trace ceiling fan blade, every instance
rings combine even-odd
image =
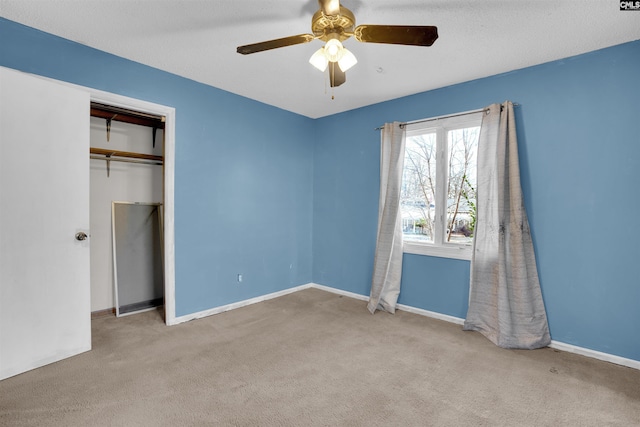
[[[324,14],[328,16],[337,15],[340,13],[340,4],[339,0],[318,0],[319,5]]]
[[[355,28],[354,33],[354,38],[360,42],[377,43],[424,46],[431,46],[438,37],[437,27],[433,26],[408,26],[386,25],[368,25],[364,24]]]
[[[346,72],[342,71],[336,62],[330,62],[329,65],[330,87],[336,87],[341,85],[346,82]]]
[[[308,43],[316,38],[314,35],[308,34],[299,35],[281,38],[237,47],[237,52],[245,55],[283,47],[305,43]]]

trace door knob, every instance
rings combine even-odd
[[[79,241],[83,241],[87,239],[88,237],[89,236],[85,233],[83,232],[79,232],[75,234],[75,239]]]

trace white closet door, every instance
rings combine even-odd
[[[82,91],[13,70],[0,67],[0,380],[77,354],[91,349],[89,241],[75,239],[78,232],[89,233],[89,95]]]

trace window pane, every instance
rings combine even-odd
[[[435,221],[436,163],[436,133],[427,133],[421,135],[411,136],[406,139],[404,166],[400,204],[401,208],[404,241],[433,242]]]
[[[476,220],[477,158],[477,149],[480,126],[448,131],[448,174],[447,197],[447,221],[445,233],[445,242],[471,244]]]

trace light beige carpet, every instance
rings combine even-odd
[[[608,426],[640,426],[640,371],[553,350],[518,351],[499,349],[476,332],[463,332],[459,326],[400,311],[394,315],[383,313],[369,314],[363,302],[313,289],[309,289],[273,300],[172,327],[165,326],[158,312],[149,312],[122,318],[108,317],[93,320],[93,351],[0,382],[0,426],[455,426]]]

